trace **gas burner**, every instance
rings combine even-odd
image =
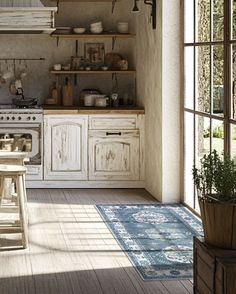
[[[15,109],[39,109],[42,108],[38,105],[30,106],[23,105],[25,106],[21,105],[12,105],[12,108]]]

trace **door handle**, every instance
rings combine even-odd
[[[121,132],[106,132],[106,136],[118,136],[116,135],[121,136]]]

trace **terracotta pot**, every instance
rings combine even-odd
[[[213,201],[211,202],[205,199],[199,199],[199,203],[203,225],[204,235],[206,243],[210,244],[210,245],[226,249],[236,249],[236,204],[230,203],[221,202]]]

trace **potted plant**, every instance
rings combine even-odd
[[[231,159],[229,155],[220,156],[215,149],[214,151],[207,155],[204,155],[200,161],[200,165],[198,168],[194,165],[192,170],[194,182],[197,189],[200,209],[203,226],[205,241],[211,245],[226,249],[236,249],[236,163]]]

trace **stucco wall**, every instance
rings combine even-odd
[[[23,82],[26,96],[39,98],[41,102],[49,95],[49,87],[56,78],[50,75],[49,71],[52,67],[54,63],[66,63],[70,62],[70,58],[75,55],[75,40],[60,40],[59,46],[57,47],[56,39],[46,35],[11,35],[0,34],[0,58],[36,58],[41,57],[46,58],[46,61],[40,62],[28,62],[27,75]],[[111,13],[111,3],[106,2],[96,3],[77,2],[61,3],[59,12],[56,16],[56,26],[85,26],[89,29],[89,24],[93,21],[98,20],[102,20],[104,24],[104,28],[108,30],[115,29],[117,21],[128,21],[130,26],[130,31],[134,32],[134,18],[131,14],[132,4],[129,0],[122,0],[122,2],[118,2],[115,8],[113,16]],[[75,102],[78,103],[78,94],[84,88],[98,88],[105,93],[109,93],[112,89],[112,80],[111,76],[81,76],[78,76],[78,85],[74,90]],[[114,52],[119,52],[124,58],[128,58],[131,66],[135,66],[135,56],[134,52],[135,40],[131,40],[118,39],[116,43]],[[91,39],[87,40],[79,40],[79,55],[84,55],[84,42],[99,43],[105,43],[105,53],[112,51],[112,40]],[[8,92],[9,81],[7,85],[0,85],[0,103],[11,103],[12,95]],[[122,95],[125,87],[134,82],[133,75],[124,77],[118,76],[118,86],[120,90],[119,94]],[[4,71],[6,66],[4,62],[0,62],[0,71]],[[50,4],[50,1],[41,1],[45,3]],[[51,2],[51,6],[55,6],[55,2]],[[10,3],[9,1],[3,0],[3,2]],[[11,62],[8,67],[12,68]],[[65,78],[61,79],[62,84]],[[22,4],[22,0],[17,1]]]
[[[157,0],[157,29],[153,31],[149,22],[149,9],[146,5],[142,4],[140,15],[137,18],[137,32],[138,36],[137,49],[138,93],[139,101],[145,106],[146,114],[146,188],[154,197],[163,202],[178,202],[180,198],[180,159],[180,87],[180,50],[180,37],[179,0]]]

